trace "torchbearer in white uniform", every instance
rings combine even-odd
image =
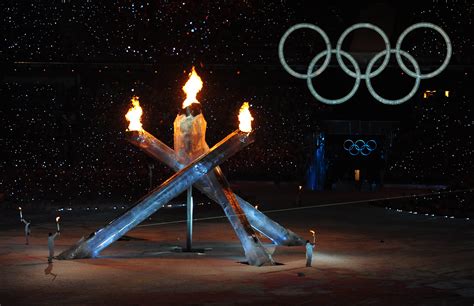
[[[58,230],[54,235],[51,233],[48,234],[48,247],[49,251],[48,262],[51,263],[54,256],[54,252],[55,240],[58,235],[60,235],[60,233]]]
[[[29,243],[29,236],[31,232],[30,229],[30,222],[26,221],[25,219],[21,219],[21,220],[25,225],[25,235],[26,243],[24,244],[28,245]]]
[[[312,261],[313,250],[315,246],[316,245],[312,244],[309,240],[307,240],[305,245],[306,249],[306,267],[311,267]]]

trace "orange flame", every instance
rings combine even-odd
[[[58,217],[60,216],[56,217],[56,223],[59,221],[60,217]]]
[[[139,97],[135,96],[133,96],[131,100],[132,104],[132,106],[129,110],[128,112],[125,116],[126,118],[129,122],[128,131],[141,131],[142,129],[141,117],[143,113],[143,111],[139,103]]]
[[[315,232],[314,230],[310,230],[310,231],[314,236]]]
[[[239,127],[240,131],[244,132],[249,133],[252,131],[251,121],[255,120],[254,119],[251,114],[249,110],[249,104],[248,102],[244,102],[241,107],[240,110],[238,117],[239,119]]]
[[[199,103],[199,102],[196,97],[198,92],[201,91],[202,87],[203,87],[203,83],[201,79],[195,70],[195,68],[193,65],[191,73],[189,73],[189,78],[185,85],[181,88],[186,94],[186,98],[183,103],[182,108],[184,108],[192,104],[193,103]]]

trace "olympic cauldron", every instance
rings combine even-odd
[[[288,246],[303,245],[304,241],[299,236],[270,219],[245,200],[233,193],[222,171],[218,165],[231,156],[254,141],[254,134],[251,127],[251,116],[248,103],[243,104],[239,115],[240,127],[210,149],[205,141],[206,123],[196,96],[202,87],[202,81],[193,68],[188,80],[183,89],[188,94],[182,109],[174,121],[174,150],[143,129],[140,120],[142,110],[137,97],[132,98],[132,107],[126,116],[130,123],[127,133],[127,140],[177,172],[160,186],[153,190],[133,207],[101,229],[92,234],[86,239],[81,239],[78,243],[59,255],[59,259],[89,258],[98,256],[101,251],[151,215],[188,188],[188,208],[193,203],[189,199],[190,189],[193,185],[222,207],[243,247],[247,262],[251,265],[258,266],[275,263],[261,242],[255,230],[267,237],[275,244]],[[188,211],[188,230],[192,220],[192,214]]]

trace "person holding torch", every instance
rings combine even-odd
[[[31,234],[30,227],[30,223],[32,222],[29,222],[22,218],[21,220],[25,225],[25,235],[26,243],[24,244],[29,245],[29,235]]]
[[[55,240],[60,233],[60,229],[59,222],[60,216],[56,217],[57,232],[54,235],[50,232],[48,235],[48,248],[49,250],[48,263],[52,263],[52,260],[54,256],[54,252]]]
[[[21,223],[22,221],[25,225],[25,235],[26,245],[29,245],[29,236],[31,232],[30,229],[30,223],[32,223],[27,221],[23,218],[22,209],[21,207],[18,207],[19,211],[20,219]]]
[[[311,267],[312,265],[312,258],[313,252],[315,245],[315,232],[314,230],[310,230],[313,236],[313,243],[312,243],[308,240],[306,240],[305,249],[306,247],[306,267]]]

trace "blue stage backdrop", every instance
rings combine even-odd
[[[320,191],[324,189],[324,187],[326,176],[327,164],[325,156],[325,136],[322,132],[317,135],[313,141],[315,142],[314,152],[312,152],[310,164],[309,168],[307,172],[307,176],[306,187],[311,190],[316,190]]]

